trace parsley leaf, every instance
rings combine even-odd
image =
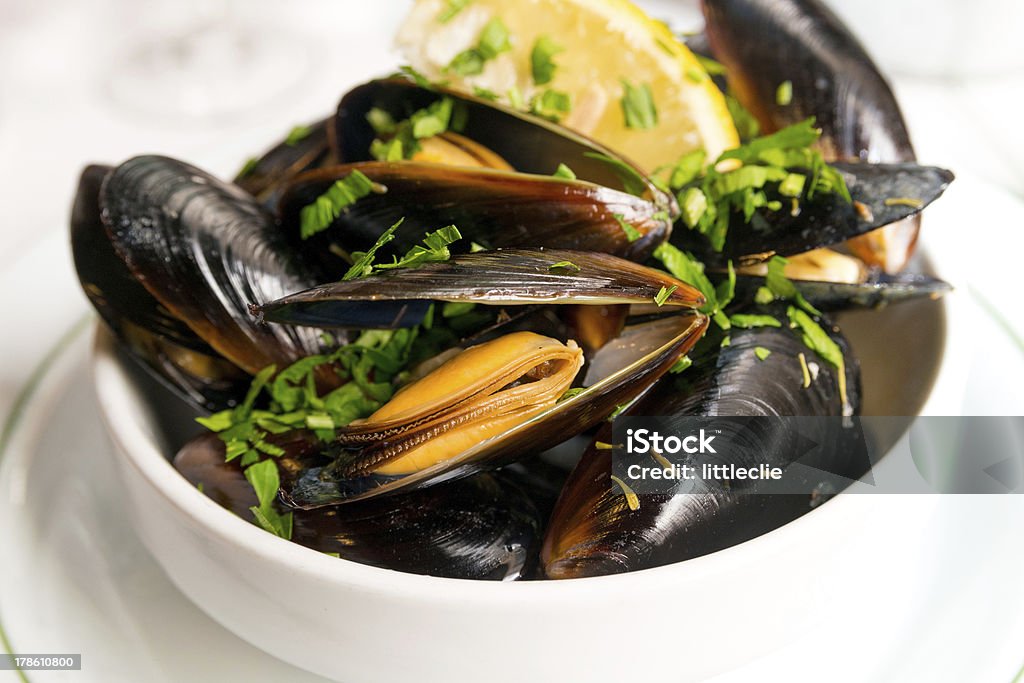
[[[605,163],[610,168],[623,185],[624,190],[628,193],[642,198],[648,189],[648,182],[643,174],[626,162],[598,152],[585,152],[583,156]]]
[[[749,329],[761,327],[781,327],[781,323],[775,318],[769,315],[745,314],[734,314],[729,317],[731,326],[743,329]]]
[[[400,225],[404,222],[404,218],[402,218],[385,231],[370,249],[365,252],[353,252],[354,263],[342,278],[342,280],[350,280],[370,274],[372,271],[376,252],[386,244],[394,239],[394,233]]]
[[[549,271],[563,270],[568,272],[573,271],[578,272],[582,269],[577,265],[570,261],[565,260],[556,263],[549,266]]]
[[[705,313],[712,313],[718,309],[718,304],[715,288],[705,274],[703,264],[692,256],[682,251],[668,242],[664,242],[656,248],[653,254],[654,258],[658,259],[673,276],[687,284],[694,287],[704,295],[706,303],[700,310]]]
[[[649,84],[645,83],[635,87],[627,79],[622,79],[624,93],[620,101],[626,127],[632,129],[652,129],[658,124],[658,118],[652,90]]]
[[[345,210],[359,200],[374,192],[382,192],[382,186],[376,185],[366,175],[355,169],[346,177],[337,181],[313,203],[302,208],[300,214],[300,237],[306,239],[328,228],[341,214]]]
[[[546,90],[530,99],[530,111],[535,115],[558,123],[563,117],[571,111],[571,98],[569,94],[564,92],[553,90]]]
[[[643,235],[631,224],[627,222],[622,214],[615,213],[613,216],[619,224],[620,227],[626,235],[628,242],[633,243]]]
[[[471,0],[446,0],[446,7],[439,14],[437,18],[438,22],[443,24],[448,22],[473,1]]]
[[[754,350],[755,356],[761,361],[765,360],[772,354],[771,350],[761,346],[757,346]]]
[[[312,127],[305,125],[297,125],[291,129],[285,140],[285,145],[292,147],[296,145],[308,137],[312,132]]]
[[[852,407],[848,401],[847,392],[844,356],[840,347],[814,319],[805,311],[793,306],[788,306],[787,313],[792,328],[799,330],[804,344],[837,370],[838,382],[844,417],[852,414]]]
[[[488,22],[481,31],[476,46],[463,51],[456,55],[446,69],[461,76],[477,75],[483,72],[485,64],[499,55],[511,49],[510,35],[506,26],[499,18],[495,17]]]
[[[670,296],[678,289],[678,285],[674,285],[667,288],[663,286],[654,298],[654,302],[660,307],[664,305]]]
[[[570,167],[563,163],[560,163],[553,175],[553,177],[576,181],[577,177]]]
[[[548,35],[541,35],[535,42],[531,52],[531,67],[533,80],[536,85],[544,85],[550,83],[557,67],[553,60],[554,55],[564,52],[565,48],[557,44]]]

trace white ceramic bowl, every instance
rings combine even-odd
[[[345,683],[391,682],[414,679],[419,683],[583,681],[695,681],[726,670],[782,645],[813,626],[831,592],[856,589],[836,584],[838,545],[879,528],[905,525],[909,539],[929,509],[925,496],[842,495],[799,519],[759,538],[685,563],[621,575],[554,582],[491,583],[404,574],[336,559],[275,537],[220,508],[181,477],[169,464],[153,413],[166,407],[149,405],[105,333],[99,333],[95,357],[95,379],[102,411],[117,447],[129,510],[142,540],[181,592],[218,622],[255,646],[298,666]],[[961,296],[954,294],[943,304],[947,322],[941,367],[924,413],[954,414],[962,393],[962,374],[954,363],[965,343],[966,326],[958,324]],[[902,363],[895,348],[913,354],[914,329],[899,329],[885,342],[893,356],[881,363]]]

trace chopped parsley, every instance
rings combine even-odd
[[[280,485],[278,468],[274,460],[263,460],[245,468],[244,475],[256,493],[259,505],[251,507],[250,510],[261,527],[267,531],[285,539],[290,539],[292,534],[292,513],[280,514],[274,505]]]
[[[625,191],[635,196],[643,197],[649,188],[647,178],[634,167],[622,160],[597,152],[585,152],[584,157],[596,160],[605,163],[622,183]]]
[[[500,96],[492,90],[478,86],[473,86],[473,92],[474,96],[490,101],[495,102],[499,100]]]
[[[761,361],[765,360],[772,354],[771,350],[761,346],[757,346],[754,350],[755,356]]]
[[[556,54],[564,52],[565,48],[557,44],[548,35],[543,35],[537,38],[531,51],[531,68],[533,80],[536,85],[546,85],[552,81],[557,66],[552,59]]]
[[[246,160],[242,167],[237,174],[236,178],[241,179],[246,178],[252,174],[258,166],[259,162],[259,159],[255,157],[251,157]]]
[[[810,147],[820,138],[821,131],[814,127],[814,119],[810,118],[770,135],[756,138],[737,148],[724,152],[713,165],[705,168],[700,155],[686,155],[675,166],[668,182],[682,209],[682,220],[687,227],[706,236],[715,252],[723,249],[733,215],[741,216],[744,223],[750,223],[758,210],[779,211],[785,207],[779,199],[770,198],[770,192],[796,200],[803,198],[810,200],[818,193],[837,194],[848,202],[852,201],[842,175],[826,163],[820,153]],[[798,168],[807,173],[792,171]]]
[[[477,75],[483,72],[486,63],[504,52],[512,49],[509,31],[500,18],[496,17],[488,22],[481,31],[476,45],[456,55],[446,69],[461,76]]]
[[[549,266],[549,271],[557,271],[559,270],[567,272],[578,272],[582,269],[572,261],[564,260]]]
[[[841,348],[814,319],[803,310],[790,305],[786,311],[790,321],[790,327],[800,332],[804,344],[837,370],[838,384],[844,417],[852,414],[852,408],[848,400],[846,383],[845,360]]]
[[[615,213],[613,216],[614,217],[625,234],[629,243],[632,243],[639,239],[642,235],[633,225],[627,222],[622,214]]]
[[[645,83],[635,86],[626,79],[622,79],[623,95],[620,101],[626,127],[632,129],[652,129],[658,124],[658,116],[651,86]]]
[[[329,189],[318,197],[314,202],[302,208],[300,212],[300,237],[306,239],[326,229],[347,209],[361,199],[374,192],[383,192],[386,188],[375,183],[357,169],[347,176],[333,183]]]
[[[576,180],[577,177],[570,167],[563,163],[561,163],[553,174],[553,177],[570,180]]]
[[[757,137],[760,133],[760,124],[750,111],[743,106],[736,97],[731,94],[727,93],[725,97],[727,107],[741,140],[749,140]]]
[[[447,261],[451,255],[448,246],[463,237],[455,225],[451,225],[427,234],[423,240],[423,244],[414,246],[400,258],[395,257],[391,263],[374,263],[377,251],[394,239],[394,233],[404,220],[403,218],[386,230],[370,249],[365,252],[353,252],[354,263],[341,279],[348,280],[366,276],[381,270],[415,267],[424,263],[432,262]]]
[[[408,119],[396,123],[388,112],[375,108],[370,110],[367,115],[367,119],[378,136],[371,144],[370,154],[379,161],[399,161],[412,158],[421,148],[420,141],[440,135],[451,129],[460,130],[464,112],[451,97],[443,97],[425,108],[415,112]]]
[[[683,372],[692,366],[693,362],[688,355],[684,355],[676,361],[669,371],[670,374],[678,374]]]
[[[793,86],[792,81],[786,80],[779,84],[776,91],[776,104],[780,106],[788,106],[792,103],[793,97]]]
[[[312,133],[312,129],[310,126],[302,125],[297,125],[291,129],[285,140],[285,145],[292,147],[304,140]]]
[[[572,104],[570,95],[564,92],[548,89],[534,96],[530,102],[530,113],[557,123],[571,111]]]
[[[667,288],[663,286],[654,298],[654,302],[660,307],[664,305],[672,294],[678,289],[678,285],[674,285]]]
[[[743,329],[749,329],[761,327],[782,327],[781,323],[774,317],[769,315],[747,314],[734,314],[729,317],[731,326]]]
[[[452,19],[473,1],[471,0],[446,0],[446,7],[438,14],[437,19],[438,22],[443,24],[448,22]]]

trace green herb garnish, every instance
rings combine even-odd
[[[558,270],[579,272],[581,268],[573,262],[566,260],[555,263],[549,266],[549,271],[554,271]]]
[[[244,179],[253,173],[258,166],[259,162],[259,159],[255,157],[251,157],[246,160],[242,167],[239,171],[236,176],[239,179]]]
[[[448,22],[453,18],[472,2],[472,0],[446,0],[446,7],[438,14],[437,19],[438,22],[443,24]]]
[[[510,35],[506,26],[499,18],[495,17],[488,22],[481,31],[476,46],[463,51],[455,57],[446,69],[461,76],[477,75],[483,72],[486,63],[502,53],[511,49]]]
[[[552,81],[557,66],[553,60],[554,55],[564,52],[565,48],[557,44],[548,35],[543,35],[537,38],[531,51],[531,67],[533,80],[536,85],[546,85]]]
[[[414,246],[400,258],[395,257],[391,263],[374,263],[377,251],[394,239],[394,233],[405,219],[401,219],[384,232],[371,248],[366,252],[353,252],[354,263],[342,279],[347,280],[363,277],[382,270],[416,267],[424,263],[446,261],[450,258],[449,245],[463,237],[454,224],[427,234],[423,240],[423,244]]]
[[[627,222],[622,214],[615,213],[613,215],[620,227],[626,235],[628,242],[632,243],[639,239],[642,235],[633,225]]]
[[[414,112],[408,119],[396,123],[388,112],[375,108],[370,110],[367,115],[367,119],[379,137],[372,142],[370,149],[371,155],[379,161],[398,161],[412,158],[421,148],[420,141],[443,134],[450,129],[458,129],[460,110],[453,99],[449,97],[443,97],[425,108]]]
[[[654,302],[660,307],[664,305],[672,294],[678,289],[678,285],[674,285],[667,288],[663,286],[654,298]]]
[[[305,125],[297,125],[291,129],[285,140],[285,145],[290,146],[294,146],[308,137],[312,132],[312,127]]]
[[[792,81],[786,80],[779,84],[776,91],[776,104],[780,106],[788,106],[792,103],[793,95],[793,86]]]
[[[631,165],[623,161],[598,152],[585,152],[583,156],[607,164],[623,185],[624,190],[628,193],[642,198],[648,190],[648,179]]]
[[[300,238],[306,239],[328,228],[346,209],[373,192],[383,191],[383,187],[376,184],[358,170],[354,170],[346,177],[337,181],[313,203],[302,208],[300,214]]]
[[[627,79],[622,79],[624,93],[620,101],[626,127],[632,129],[650,129],[655,127],[658,122],[657,109],[654,101],[653,92],[649,84],[645,83],[635,87]]]
[[[788,306],[787,313],[792,328],[799,330],[804,344],[837,370],[839,389],[844,417],[853,413],[847,397],[846,377],[844,356],[840,347],[814,319],[805,311],[793,306]]]
[[[576,180],[577,178],[576,174],[572,170],[572,169],[563,163],[561,163],[553,174],[553,177],[570,180]]]
[[[671,374],[678,374],[683,372],[692,366],[693,362],[688,355],[678,359],[668,372]]]
[[[537,116],[550,120],[554,122],[558,122],[567,114],[571,111],[571,98],[569,94],[564,92],[553,90],[546,90],[531,98],[530,107],[530,112]]]
[[[750,111],[743,106],[736,97],[728,93],[725,97],[727,107],[741,140],[749,140],[757,137],[760,133],[760,124]]]
[[[763,327],[782,327],[781,323],[775,318],[769,315],[745,314],[735,314],[728,317],[732,326],[743,329],[749,329]]]
[[[277,464],[271,460],[264,460],[248,466],[244,472],[246,478],[255,490],[259,504],[250,508],[257,522],[267,531],[285,539],[290,539],[292,534],[292,513],[280,514],[276,509],[274,505],[280,485]]]
[[[764,347],[759,346],[754,349],[755,356],[761,361],[766,360],[772,353],[772,351]]]

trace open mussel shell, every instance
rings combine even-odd
[[[248,312],[249,302],[271,300],[314,284],[307,270],[282,237],[271,215],[245,192],[183,162],[160,156],[142,156],[123,163],[108,175],[101,190],[102,214],[112,245],[132,275],[174,318],[185,323],[195,334],[229,361],[253,375],[270,364],[283,366],[321,350],[320,332],[312,329],[259,325]]]
[[[330,156],[328,128],[333,119],[327,118],[309,125],[297,139],[293,133],[260,156],[247,163],[234,180],[234,184],[243,189],[272,211],[276,211],[280,192],[290,180],[299,174],[326,162]]]
[[[741,263],[752,263],[764,260],[775,254],[787,256],[842,243],[851,238],[916,215],[943,194],[955,177],[950,171],[936,167],[900,164],[834,163],[834,167],[842,173],[848,186],[853,202],[849,203],[836,194],[818,195],[813,199],[801,201],[798,211],[792,211],[784,205],[780,210],[757,212],[749,225],[734,220],[721,252],[712,251],[705,237],[697,232],[680,229],[674,232],[671,241],[678,247],[698,253],[705,262],[719,264],[731,260]]]
[[[622,179],[608,163],[587,155],[601,154],[633,168],[639,179],[647,177],[639,168],[613,151],[592,140],[544,119],[517,111],[501,104],[438,86],[428,89],[402,78],[371,81],[350,91],[340,102],[333,131],[335,154],[340,162],[371,161],[370,147],[377,134],[367,118],[371,109],[381,109],[398,122],[445,97],[453,99],[457,110],[453,117],[457,133],[494,152],[506,161],[519,173],[552,175],[561,163],[569,166],[580,180],[615,189],[625,190]],[[676,210],[670,198],[646,180],[645,198],[665,209]]]
[[[466,302],[489,305],[568,304],[596,305],[650,304],[662,290],[671,290],[662,304],[695,308],[703,306],[705,300],[699,292],[663,272],[605,254],[565,250],[537,250],[512,249],[457,255],[447,261],[426,264],[417,268],[379,271],[370,276],[323,285],[251,308],[270,322],[328,327],[387,328],[405,327],[420,324],[431,301]]]
[[[808,495],[759,493],[757,486],[727,491],[709,489],[701,482],[680,481],[685,493],[640,494],[638,508],[632,510],[622,490],[610,481],[613,454],[595,446],[596,442],[613,443],[611,427],[605,427],[572,473],[553,512],[542,550],[542,565],[547,578],[576,578],[643,569],[691,559],[740,543],[776,528],[810,511],[835,491],[825,490]],[[833,445],[811,473],[829,472],[831,480],[848,481],[863,475],[869,465],[855,445],[860,431],[854,426],[847,427],[839,391],[838,371],[808,349],[794,332],[781,328],[731,329],[731,344],[721,347],[724,332],[713,330],[691,355],[694,365],[678,376],[666,377],[627,412],[631,416],[666,416],[669,421],[694,416],[762,417],[787,416],[826,416],[838,419],[822,421],[828,431],[817,442]],[[801,436],[789,432],[789,423],[768,421],[753,426],[763,431],[755,442],[763,445],[762,462],[787,469],[802,451],[792,446]],[[829,334],[844,349],[848,400],[855,413],[860,405],[859,368],[839,330],[830,327]],[[805,389],[799,354],[804,354],[812,380]],[[761,361],[754,350],[760,347],[772,353]],[[816,485],[817,479],[806,482],[809,490]]]
[[[482,474],[404,496],[400,502],[392,500],[370,501],[345,507],[293,512],[293,541],[319,552],[336,553],[343,559],[392,570],[450,578],[515,580],[534,567],[543,519],[521,474],[499,472]],[[206,434],[192,440],[174,457],[174,466],[192,485],[201,486],[204,494],[223,507],[252,522],[251,508],[259,503],[238,462],[225,462],[225,447],[218,435]],[[304,465],[287,455],[279,461],[285,480]]]
[[[697,291],[663,273],[604,254],[553,250],[537,251],[513,250],[470,254],[413,269],[403,269],[325,286],[253,309],[273,321],[331,326],[365,325],[365,320],[388,326],[417,324],[422,318],[421,307],[433,301],[458,301],[496,305],[532,304],[615,305],[653,301],[661,292],[666,313],[677,312],[646,327],[625,345],[610,344],[593,355],[582,392],[553,404],[527,419],[425,468],[391,477],[375,473],[352,475],[354,465],[362,463],[360,450],[343,465],[310,469],[283,496],[294,507],[311,508],[369,498],[467,475],[484,468],[494,468],[556,444],[596,424],[618,406],[636,398],[694,345],[707,327],[707,317],[694,312],[677,313],[703,304]],[[389,433],[380,435],[379,443],[409,436]],[[370,314],[374,307],[387,311],[385,317]],[[424,406],[425,415],[437,413],[437,406]],[[571,262],[573,269],[558,265]]]
[[[831,312],[857,308],[880,308],[890,305],[923,299],[938,299],[953,290],[949,283],[926,274],[905,272],[891,275],[874,270],[863,282],[834,282],[796,279],[790,280],[806,300],[819,310]],[[764,277],[739,274],[736,281],[736,299],[743,301],[753,301],[757,290],[767,284]]]
[[[167,310],[138,282],[115,251],[102,222],[99,197],[102,182],[113,169],[108,166],[92,165],[83,169],[71,214],[71,246],[76,271],[84,292],[104,322],[130,356],[183,399],[201,409],[216,410],[233,404],[245,394],[249,376],[218,354],[186,325]]]
[[[348,269],[342,254],[369,249],[385,229],[402,219],[391,247],[401,254],[420,242],[426,232],[454,223],[465,238],[452,248],[467,250],[472,242],[487,248],[519,247],[594,250],[643,261],[670,233],[670,218],[666,211],[650,201],[600,185],[543,176],[412,162],[367,162],[322,168],[294,178],[280,204],[281,222],[293,245],[317,265],[324,276],[338,277]],[[336,183],[357,169],[379,188],[343,211],[329,228],[304,240],[300,237],[301,212]],[[639,236],[631,241],[620,220],[635,229]]]
[[[729,87],[761,123],[762,131],[771,132],[814,116],[823,133],[820,145],[827,160],[858,160],[874,163],[914,162],[916,158],[902,113],[890,86],[859,41],[830,9],[818,0],[702,0],[707,35],[714,57],[728,68]],[[921,220],[915,215],[850,240],[849,248],[867,263],[893,273],[903,269],[913,252]],[[778,84],[791,82],[793,96],[788,101],[777,98]]]

